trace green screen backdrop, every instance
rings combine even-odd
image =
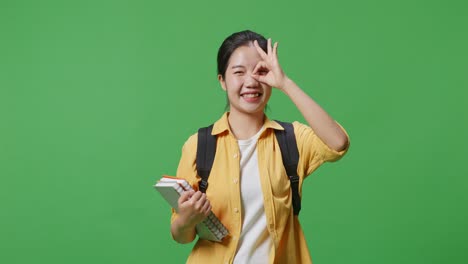
[[[351,139],[351,149],[341,161],[324,165],[304,183],[303,207],[300,217],[314,262],[318,264],[468,263],[468,167],[466,138],[468,134],[468,34],[468,4],[464,1],[369,1],[185,1],[25,1],[1,0],[0,9],[0,263],[22,263],[184,263],[193,245],[179,245],[172,241],[169,230],[170,208],[152,187],[161,174],[175,174],[183,143],[197,128],[212,123],[223,114],[226,98],[216,79],[216,52],[224,38],[236,31],[251,29],[279,42],[279,58],[285,72],[347,129]],[[290,100],[280,92],[274,90],[267,115],[274,119],[305,122]]]

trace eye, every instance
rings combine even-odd
[[[234,74],[239,75],[243,74],[243,71],[235,71]]]

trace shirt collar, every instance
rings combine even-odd
[[[217,135],[227,131],[231,132],[228,120],[228,116],[229,112],[225,112],[221,118],[217,121],[215,122],[213,126],[212,135]],[[271,120],[265,115],[264,125],[265,129],[271,128],[272,129],[281,130],[285,130],[284,129],[280,124],[273,120]]]

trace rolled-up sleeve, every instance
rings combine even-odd
[[[198,188],[198,184],[196,168],[196,160],[197,138],[197,134],[194,134],[185,142],[182,148],[182,152],[176,174],[176,177],[185,179],[196,191]],[[177,214],[174,209],[172,209],[171,224],[177,216]]]
[[[347,133],[341,125],[340,126],[348,138],[348,144],[345,149],[341,151],[337,151],[332,149],[321,140],[315,133],[312,128],[306,125],[299,122],[293,122],[297,143],[300,158],[298,166],[298,171],[304,178],[311,174],[315,170],[322,164],[325,162],[332,162],[338,160],[345,155],[349,148],[349,137]]]

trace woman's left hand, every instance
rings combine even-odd
[[[259,46],[257,40],[254,41],[254,45],[262,59],[256,66],[253,71],[253,77],[259,81],[273,87],[283,90],[287,79],[287,77],[284,73],[278,61],[277,51],[278,43],[277,41],[272,48],[271,40],[269,37],[267,47],[267,53]]]

